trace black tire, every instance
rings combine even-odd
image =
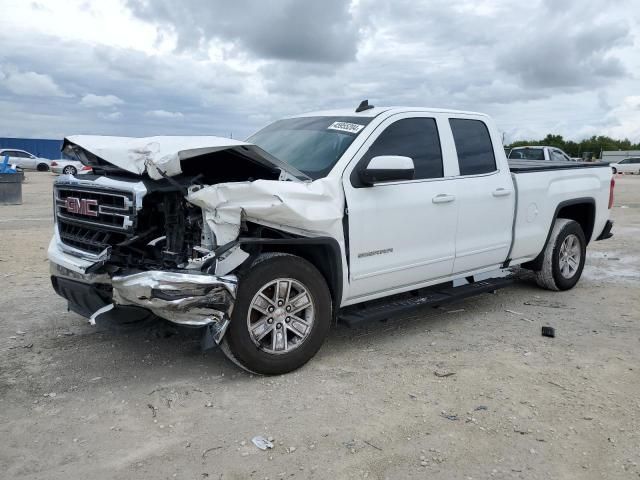
[[[545,289],[557,291],[569,290],[575,286],[580,279],[584,266],[586,255],[586,241],[584,233],[579,223],[573,220],[559,218],[555,221],[551,235],[543,253],[541,269],[535,273],[538,285]],[[566,239],[572,235],[577,238],[580,255],[576,270],[572,272],[568,277],[561,272],[561,248]]]
[[[614,167],[612,167],[613,174],[617,174],[618,173],[616,168]]]
[[[77,174],[77,170],[74,166],[70,165],[69,165],[63,168],[63,174],[69,174],[73,176],[74,176]]]
[[[260,256],[255,260],[248,271],[240,278],[234,307],[230,323],[221,345],[222,350],[229,359],[241,367],[253,373],[272,375],[284,374],[299,368],[311,359],[320,348],[328,332],[332,316],[332,301],[325,279],[311,263],[297,256],[281,253],[268,253]],[[271,353],[254,343],[249,330],[248,323],[249,309],[254,298],[268,283],[281,278],[294,280],[305,287],[312,300],[314,317],[309,331],[299,345],[287,353]],[[289,334],[285,326],[282,331],[287,335]]]
[[[45,172],[49,171],[49,166],[45,163],[41,163],[37,165],[37,171],[41,172]]]

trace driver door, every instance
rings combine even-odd
[[[343,177],[343,184],[348,212],[349,264],[349,285],[347,295],[350,299],[375,296],[384,292],[408,290],[412,285],[450,275],[453,269],[458,209],[456,198],[455,183],[446,179],[437,119],[431,114],[413,114],[393,115],[379,126],[363,146]],[[394,181],[365,186],[359,181],[360,172],[376,156],[391,155],[409,157],[414,161],[414,180]]]

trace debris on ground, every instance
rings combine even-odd
[[[476,407],[475,406],[474,411],[484,411],[488,410],[488,407],[483,405],[480,405]]]
[[[553,338],[555,338],[555,329],[552,327],[547,326],[543,326],[542,329],[541,334],[542,332],[542,336]]]
[[[442,372],[434,371],[434,375],[437,377],[442,378],[449,377],[455,375],[455,372]]]
[[[363,440],[364,443],[379,451],[383,451],[382,448],[381,448],[366,440]]]
[[[204,450],[202,454],[202,458],[205,458],[208,453],[212,451],[217,450],[222,448],[222,446],[217,446],[215,447],[214,447]]]
[[[464,312],[465,310],[464,308],[460,308],[460,309],[451,310],[447,310],[446,313],[452,314],[453,313],[457,313]]]
[[[459,415],[442,413],[443,418],[445,418],[452,421],[456,421],[460,419],[459,418],[458,416]]]
[[[150,403],[148,403],[147,406],[152,412],[152,418],[155,418],[157,414],[157,408]]]
[[[532,300],[523,302],[524,305],[531,306],[545,307],[549,308],[564,309],[575,309],[562,303],[553,301],[537,300]]]
[[[272,449],[274,445],[273,444],[273,443],[266,438],[262,436],[256,436],[252,438],[252,443],[258,448],[262,450]]]

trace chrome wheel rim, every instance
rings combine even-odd
[[[561,244],[559,256],[560,272],[563,277],[568,279],[573,277],[576,273],[579,267],[581,259],[581,250],[580,241],[576,235],[570,233]]]
[[[313,300],[307,288],[299,281],[289,278],[279,278],[264,285],[252,299],[247,316],[247,325],[252,341],[262,350],[271,354],[284,354],[289,353],[299,347],[308,337],[312,329],[315,309]]]
[[[63,173],[68,174],[73,174],[73,167],[68,166],[63,169]]]

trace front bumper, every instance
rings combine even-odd
[[[53,285],[56,292],[68,301],[70,310],[74,311],[95,321],[97,315],[119,307],[141,307],[160,317],[177,324],[194,327],[213,326],[219,331],[227,326],[233,309],[237,287],[237,279],[236,275],[214,276],[195,272],[179,271],[157,271],[127,272],[111,275],[104,273],[89,273],[94,263],[84,258],[75,257],[59,248],[59,239],[54,236],[49,247],[48,254]]]

